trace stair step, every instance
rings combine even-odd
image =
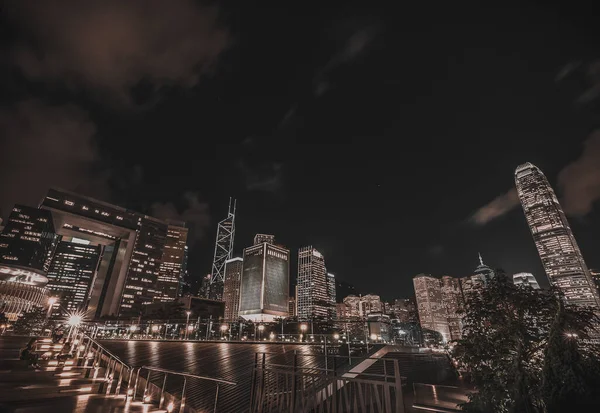
[[[101,384],[97,380],[95,383],[79,384],[63,386],[50,386],[32,385],[21,387],[17,389],[7,389],[5,388],[0,391],[0,402],[7,402],[23,400],[28,400],[44,398],[51,398],[77,395],[98,393]]]

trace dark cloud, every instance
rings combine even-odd
[[[492,201],[480,208],[471,216],[470,221],[477,225],[484,225],[493,220],[507,213],[519,205],[519,198],[516,189],[512,189],[507,192],[493,199]]]
[[[566,213],[575,216],[583,216],[590,212],[594,203],[600,199],[600,131],[595,131],[584,144],[584,149],[580,157],[561,170],[558,177],[558,185],[561,191],[563,197],[561,203]]]
[[[239,165],[245,183],[245,187],[247,191],[277,192],[281,190],[284,184],[283,171],[283,164],[279,162],[267,162],[251,165],[242,161]]]
[[[4,12],[23,34],[20,41],[12,50],[12,60],[30,80],[63,83],[74,89],[84,89],[96,96],[116,104],[130,106],[136,102],[135,91],[143,88],[147,101],[156,98],[156,91],[164,87],[175,86],[189,87],[195,85],[203,74],[209,72],[220,53],[226,48],[229,41],[228,32],[219,25],[217,8],[191,0],[86,0],[58,0],[50,2],[40,2],[31,0],[5,1]]]
[[[153,203],[150,208],[150,215],[160,219],[167,219],[183,221],[190,227],[190,235],[193,240],[200,240],[205,238],[207,231],[210,226],[210,215],[208,203],[201,201],[200,194],[190,191],[183,194],[183,200],[185,205],[181,213],[178,207],[172,202],[163,203],[157,202]]]
[[[106,190],[105,186],[93,170],[98,158],[94,139],[96,128],[86,112],[73,105],[49,106],[37,100],[28,100],[16,104],[12,109],[0,111],[0,130],[2,134],[0,140],[0,150],[2,154],[2,168],[0,168],[0,187],[2,188],[0,205],[5,216],[15,203],[20,203],[37,206],[51,185],[71,190],[77,190],[92,195],[103,194]]]

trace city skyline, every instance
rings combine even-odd
[[[0,80],[0,130],[3,134],[0,206],[4,220],[14,204],[36,206],[49,186],[57,186],[151,216],[189,222],[189,273],[197,282],[211,271],[217,222],[224,218],[230,196],[238,200],[235,254],[239,255],[257,232],[274,233],[292,251],[311,244],[328,258],[328,265],[338,278],[354,284],[360,291],[380,293],[388,300],[412,290],[412,277],[420,272],[464,276],[477,264],[472,257],[480,251],[490,266],[504,268],[507,273],[530,272],[539,277],[543,270],[515,196],[512,174],[516,166],[529,161],[541,167],[561,200],[588,266],[599,269],[600,212],[597,203],[598,150],[596,77],[597,43],[589,34],[599,30],[588,13],[559,11],[550,5],[531,4],[527,20],[511,2],[504,2],[490,14],[483,4],[440,5],[439,18],[410,20],[389,6],[356,8],[345,4],[332,11],[321,6],[306,14],[302,4],[267,8],[221,4],[205,16],[203,6],[189,1],[176,12],[202,19],[206,26],[188,25],[174,33],[167,24],[156,34],[139,25],[135,14],[116,3],[109,7],[136,46],[104,37],[106,24],[83,5],[76,21],[68,4],[60,1],[41,18],[23,3],[1,11],[0,67],[5,75]],[[166,6],[155,5],[144,12],[155,20],[164,15]],[[430,14],[426,5],[411,4],[415,16]],[[477,11],[490,18],[489,25],[469,17]],[[107,47],[94,55],[98,41]],[[169,54],[161,58],[154,53],[157,48]],[[296,268],[296,254],[291,254],[291,268]],[[132,61],[120,59],[124,55],[136,56]]]

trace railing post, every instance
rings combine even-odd
[[[396,413],[405,413],[404,398],[403,400],[402,386],[400,373],[399,364],[397,359],[395,359],[394,362],[395,389],[396,409]]]
[[[120,393],[122,382],[124,370],[124,366],[122,362],[121,365],[119,373],[119,378],[115,391],[115,395],[117,395]]]
[[[182,392],[181,401],[179,411],[179,413],[184,413],[185,409],[186,399],[186,393],[187,377],[184,376],[184,380]]]
[[[219,391],[219,383],[217,382],[216,392],[215,395],[215,399],[214,404],[213,413],[216,413],[218,399]]]
[[[153,372],[150,370],[148,370],[148,376],[147,376],[143,394],[142,398],[142,402],[144,403],[146,402],[147,392],[150,381],[151,373]]]
[[[133,395],[132,385],[133,381],[133,370],[134,370],[131,366],[129,369],[128,367],[129,375],[127,385],[126,396],[126,400],[129,398],[130,394]]]
[[[137,394],[137,390],[139,377],[141,369],[141,367],[137,369],[136,377],[133,391],[132,400],[135,400],[135,398]]]
[[[333,374],[332,393],[333,401],[332,406],[333,412],[331,413],[336,413],[338,412],[337,407],[337,386],[338,384],[337,379],[336,362],[336,358],[334,355],[333,362]]]
[[[166,385],[166,381],[167,379],[168,373],[165,373],[162,386],[160,395],[159,404],[158,408],[161,409],[164,403],[164,393]]]

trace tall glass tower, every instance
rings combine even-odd
[[[600,308],[600,298],[565,215],[551,186],[542,171],[531,163],[526,163],[517,167],[515,174],[516,187],[524,213],[545,271],[551,283],[556,286],[564,293],[566,302],[570,304]]]

